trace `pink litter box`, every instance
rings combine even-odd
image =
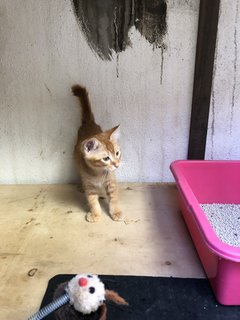
[[[240,247],[232,246],[221,241],[217,236],[210,224],[200,205],[206,203],[210,204],[215,203],[240,204],[240,161],[225,161],[219,160],[215,161],[199,160],[201,161],[189,160],[180,160],[172,163],[170,167],[176,182],[179,193],[180,207],[185,221],[190,233],[203,266],[218,302],[224,305],[240,305]]]

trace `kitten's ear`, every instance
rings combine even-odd
[[[96,138],[92,138],[87,140],[86,140],[82,142],[82,146],[83,150],[87,153],[94,151],[98,149],[100,145],[100,143]]]
[[[112,141],[116,141],[119,140],[120,136],[120,125],[117,126],[107,131],[108,135],[109,135],[109,139]]]

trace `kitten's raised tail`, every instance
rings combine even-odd
[[[82,123],[96,122],[95,121],[93,114],[91,110],[90,101],[89,103],[88,93],[85,87],[80,86],[80,85],[77,84],[72,86],[72,91],[74,95],[78,97],[82,108]]]

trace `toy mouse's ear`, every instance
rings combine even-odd
[[[105,292],[105,296],[106,300],[110,300],[116,303],[117,304],[124,305],[128,305],[128,304],[125,300],[125,299],[120,296],[119,295],[119,294],[111,290],[106,290]]]

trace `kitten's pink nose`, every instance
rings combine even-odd
[[[118,162],[116,163],[115,161],[114,165],[117,169],[120,165],[120,163]]]
[[[88,284],[88,280],[86,278],[82,277],[83,278],[80,278],[78,282],[80,287],[83,287],[87,285]]]

